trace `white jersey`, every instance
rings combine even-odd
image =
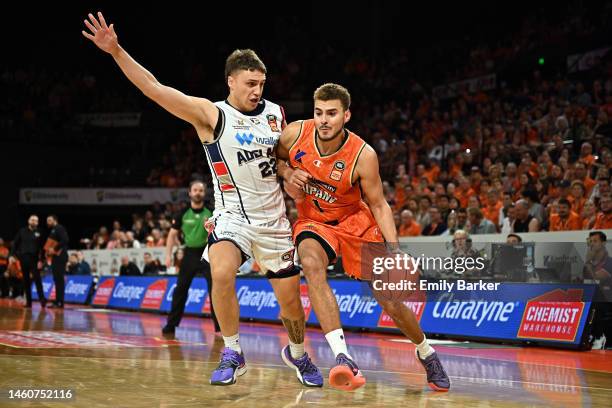
[[[274,149],[281,135],[284,112],[280,106],[262,99],[257,109],[251,112],[244,113],[234,108],[226,101],[214,103],[219,109],[219,118],[215,131],[215,142],[203,144],[213,178],[215,197],[215,214],[230,212],[250,224],[261,225],[276,221],[285,215],[285,204],[281,188],[277,176],[277,167]]]

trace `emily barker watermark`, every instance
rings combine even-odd
[[[399,253],[371,257],[371,277],[369,281],[372,289],[378,297],[387,300],[402,301],[411,300],[415,301],[422,300],[428,291],[495,291],[499,289],[500,282],[489,282],[481,280],[475,282],[456,278],[460,278],[466,273],[478,275],[486,268],[486,260],[481,257],[459,256],[437,257],[430,257],[423,255],[419,257],[414,257],[406,253]],[[455,279],[424,279],[420,271],[425,270],[442,270],[451,272]]]

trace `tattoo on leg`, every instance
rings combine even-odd
[[[281,316],[281,319],[288,333],[288,336],[292,343],[296,344],[300,344],[304,342],[305,318],[303,317],[298,320],[292,320],[285,318]]]

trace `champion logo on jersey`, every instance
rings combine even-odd
[[[238,142],[239,142],[241,146],[245,144],[250,145],[254,137],[255,136],[251,133],[247,134],[245,133],[239,134],[241,133],[236,133],[235,137]]]

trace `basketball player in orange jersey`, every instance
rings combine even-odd
[[[293,234],[309,290],[309,295],[318,319],[338,364],[329,372],[329,382],[332,387],[345,390],[353,390],[365,384],[365,379],[348,351],[340,321],[338,304],[326,279],[326,267],[341,254],[345,272],[352,277],[361,279],[361,246],[365,244],[386,242],[397,246],[398,238],[392,212],[384,197],[377,156],[374,150],[357,135],[344,128],[350,117],[350,94],[343,86],[325,83],[314,92],[314,119],[293,122],[284,129],[278,146],[277,157],[289,163],[279,165],[279,174],[285,180],[285,189],[296,201],[298,215]],[[428,383],[435,391],[447,391],[450,387],[450,381],[433,349],[428,343],[413,312],[402,303],[381,299],[374,290],[377,301],[391,317],[397,326],[416,346],[416,356],[426,370]]]

